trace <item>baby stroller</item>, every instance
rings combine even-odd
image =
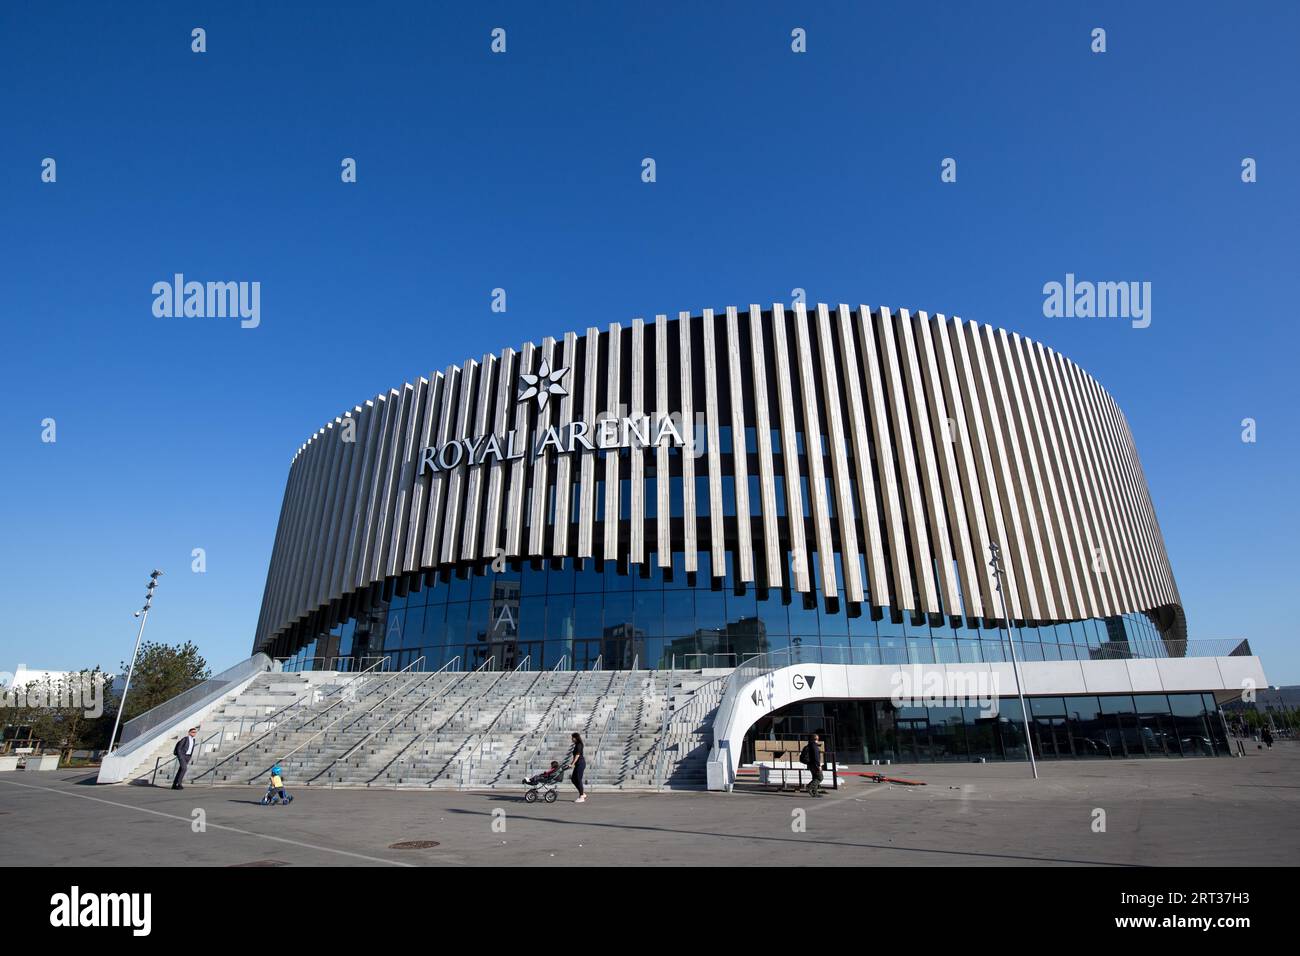
[[[547,803],[554,803],[557,798],[557,787],[562,781],[565,767],[555,765],[548,769],[523,780],[523,784],[531,788],[525,792],[524,800],[528,803],[534,803],[540,798]]]

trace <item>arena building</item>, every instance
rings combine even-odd
[[[595,327],[446,367],[344,411],[310,437],[292,459],[253,647],[297,669],[352,670],[380,658],[391,668],[590,669],[740,668],[727,693],[740,696],[742,664],[762,660],[869,668],[868,690],[849,681],[836,700],[815,692],[781,704],[817,718],[852,700],[855,712],[838,717],[841,739],[852,724],[865,750],[945,760],[951,726],[965,726],[962,760],[974,756],[970,719],[917,702],[906,719],[888,691],[907,667],[980,670],[1021,681],[1053,731],[1040,749],[1078,756],[1076,710],[1128,714],[1137,736],[1117,737],[1119,751],[1149,752],[1143,714],[1156,714],[1159,739],[1213,752],[1220,736],[1215,704],[1245,678],[1220,664],[1183,674],[1173,662],[1250,660],[1246,645],[1190,646],[1180,597],[1132,435],[1120,407],[1097,381],[1064,356],[1021,335],[955,318],[903,310],[775,304]],[[899,742],[904,719],[925,724],[925,746]],[[1010,756],[1015,749],[988,739],[988,756]],[[1009,670],[1013,637],[1022,675]],[[735,736],[772,714],[768,706]],[[990,561],[1000,545],[1001,579]],[[721,717],[742,712],[724,701]]]

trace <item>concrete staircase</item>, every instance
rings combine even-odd
[[[438,789],[517,788],[523,778],[548,766],[552,759],[565,763],[574,730],[582,734],[586,745],[588,785],[594,789],[703,789],[712,718],[722,682],[699,671],[463,671],[351,674],[272,674],[225,707],[229,721],[192,761],[186,783],[266,786],[271,766],[280,763],[288,788],[308,786]]]
[[[274,725],[277,715],[301,703],[310,696],[321,675],[313,674],[270,672],[256,677],[241,693],[229,696],[200,721],[196,737],[199,753],[193,758],[187,780],[192,781],[195,769],[204,755],[216,752],[223,746],[259,729],[265,730]],[[137,771],[130,776],[138,783],[170,781],[177,769],[173,751],[179,736],[172,736],[159,742],[152,752],[140,760]]]
[[[672,717],[662,736],[661,764],[658,776],[662,786],[669,789],[707,790],[707,759],[713,743],[713,720],[722,698],[727,672],[710,674],[696,672],[682,676],[673,689]]]

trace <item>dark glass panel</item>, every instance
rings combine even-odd
[[[567,617],[571,622],[572,614],[572,603],[556,597],[547,602],[535,598],[522,601],[518,613],[518,634],[521,641],[544,640],[547,636],[548,611],[553,612],[558,626],[559,622]],[[562,636],[557,632],[552,638]]]
[[[928,712],[931,750],[931,759],[938,761],[967,760],[967,747],[963,711],[962,707],[930,707]]]
[[[661,638],[664,633],[664,592],[660,590],[646,590],[635,593],[633,614],[636,628],[648,638]]]
[[[633,623],[633,594],[629,591],[618,591],[605,593],[604,608],[603,633],[608,633],[614,628],[630,628]]]
[[[789,633],[789,617],[787,609],[781,602],[781,591],[770,591],[767,600],[757,600],[757,614],[767,630],[768,635],[785,635]]]
[[[695,627],[700,630],[725,628],[728,621],[726,600],[728,595],[723,591],[697,590],[695,594]]]
[[[602,631],[603,598],[601,594],[576,594],[574,601],[574,639],[584,639],[599,638]]]
[[[457,576],[453,573],[449,578],[447,583],[448,601],[453,602],[465,601],[469,599],[470,587],[470,582],[466,579]]]
[[[666,592],[664,611],[664,634],[671,638],[685,637],[693,634],[695,629],[694,592],[688,590],[681,592]]]
[[[447,604],[447,613],[444,632],[446,644],[457,644],[464,643],[466,639],[466,628],[469,616],[469,602],[456,602]],[[474,640],[472,634],[469,639]]]
[[[792,603],[788,606],[789,634],[810,637],[817,637],[820,633],[817,606],[805,607],[804,602],[805,596],[799,592],[792,592]]]
[[[587,559],[580,568],[575,568],[574,575],[574,590],[579,593],[597,593],[603,591],[604,583],[603,574],[597,569],[595,561],[591,559]]]

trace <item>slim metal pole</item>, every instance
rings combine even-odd
[[[141,623],[139,628],[131,662],[123,691],[121,696],[113,730],[110,738],[109,753],[112,753],[122,715],[127,694],[130,684],[149,610],[145,610],[142,614]]]
[[[112,753],[123,713],[125,701],[128,693],[142,638],[155,589],[158,585],[158,578],[164,573],[160,570],[156,569],[151,572],[144,605],[135,613],[141,616],[141,622],[122,694],[119,701],[119,705],[113,729],[110,738],[108,753]]]
[[[1017,693],[1021,707],[1028,758],[1030,763],[1034,779],[1039,777],[1036,764],[1026,704],[1022,689],[1018,658],[1014,645],[1014,638],[1008,613],[1006,599],[1003,589],[1003,570],[1001,561],[1000,546],[996,543],[991,543],[989,547],[992,557],[990,564],[994,569],[996,580],[995,589],[998,593],[1006,626],[1011,653]]]

